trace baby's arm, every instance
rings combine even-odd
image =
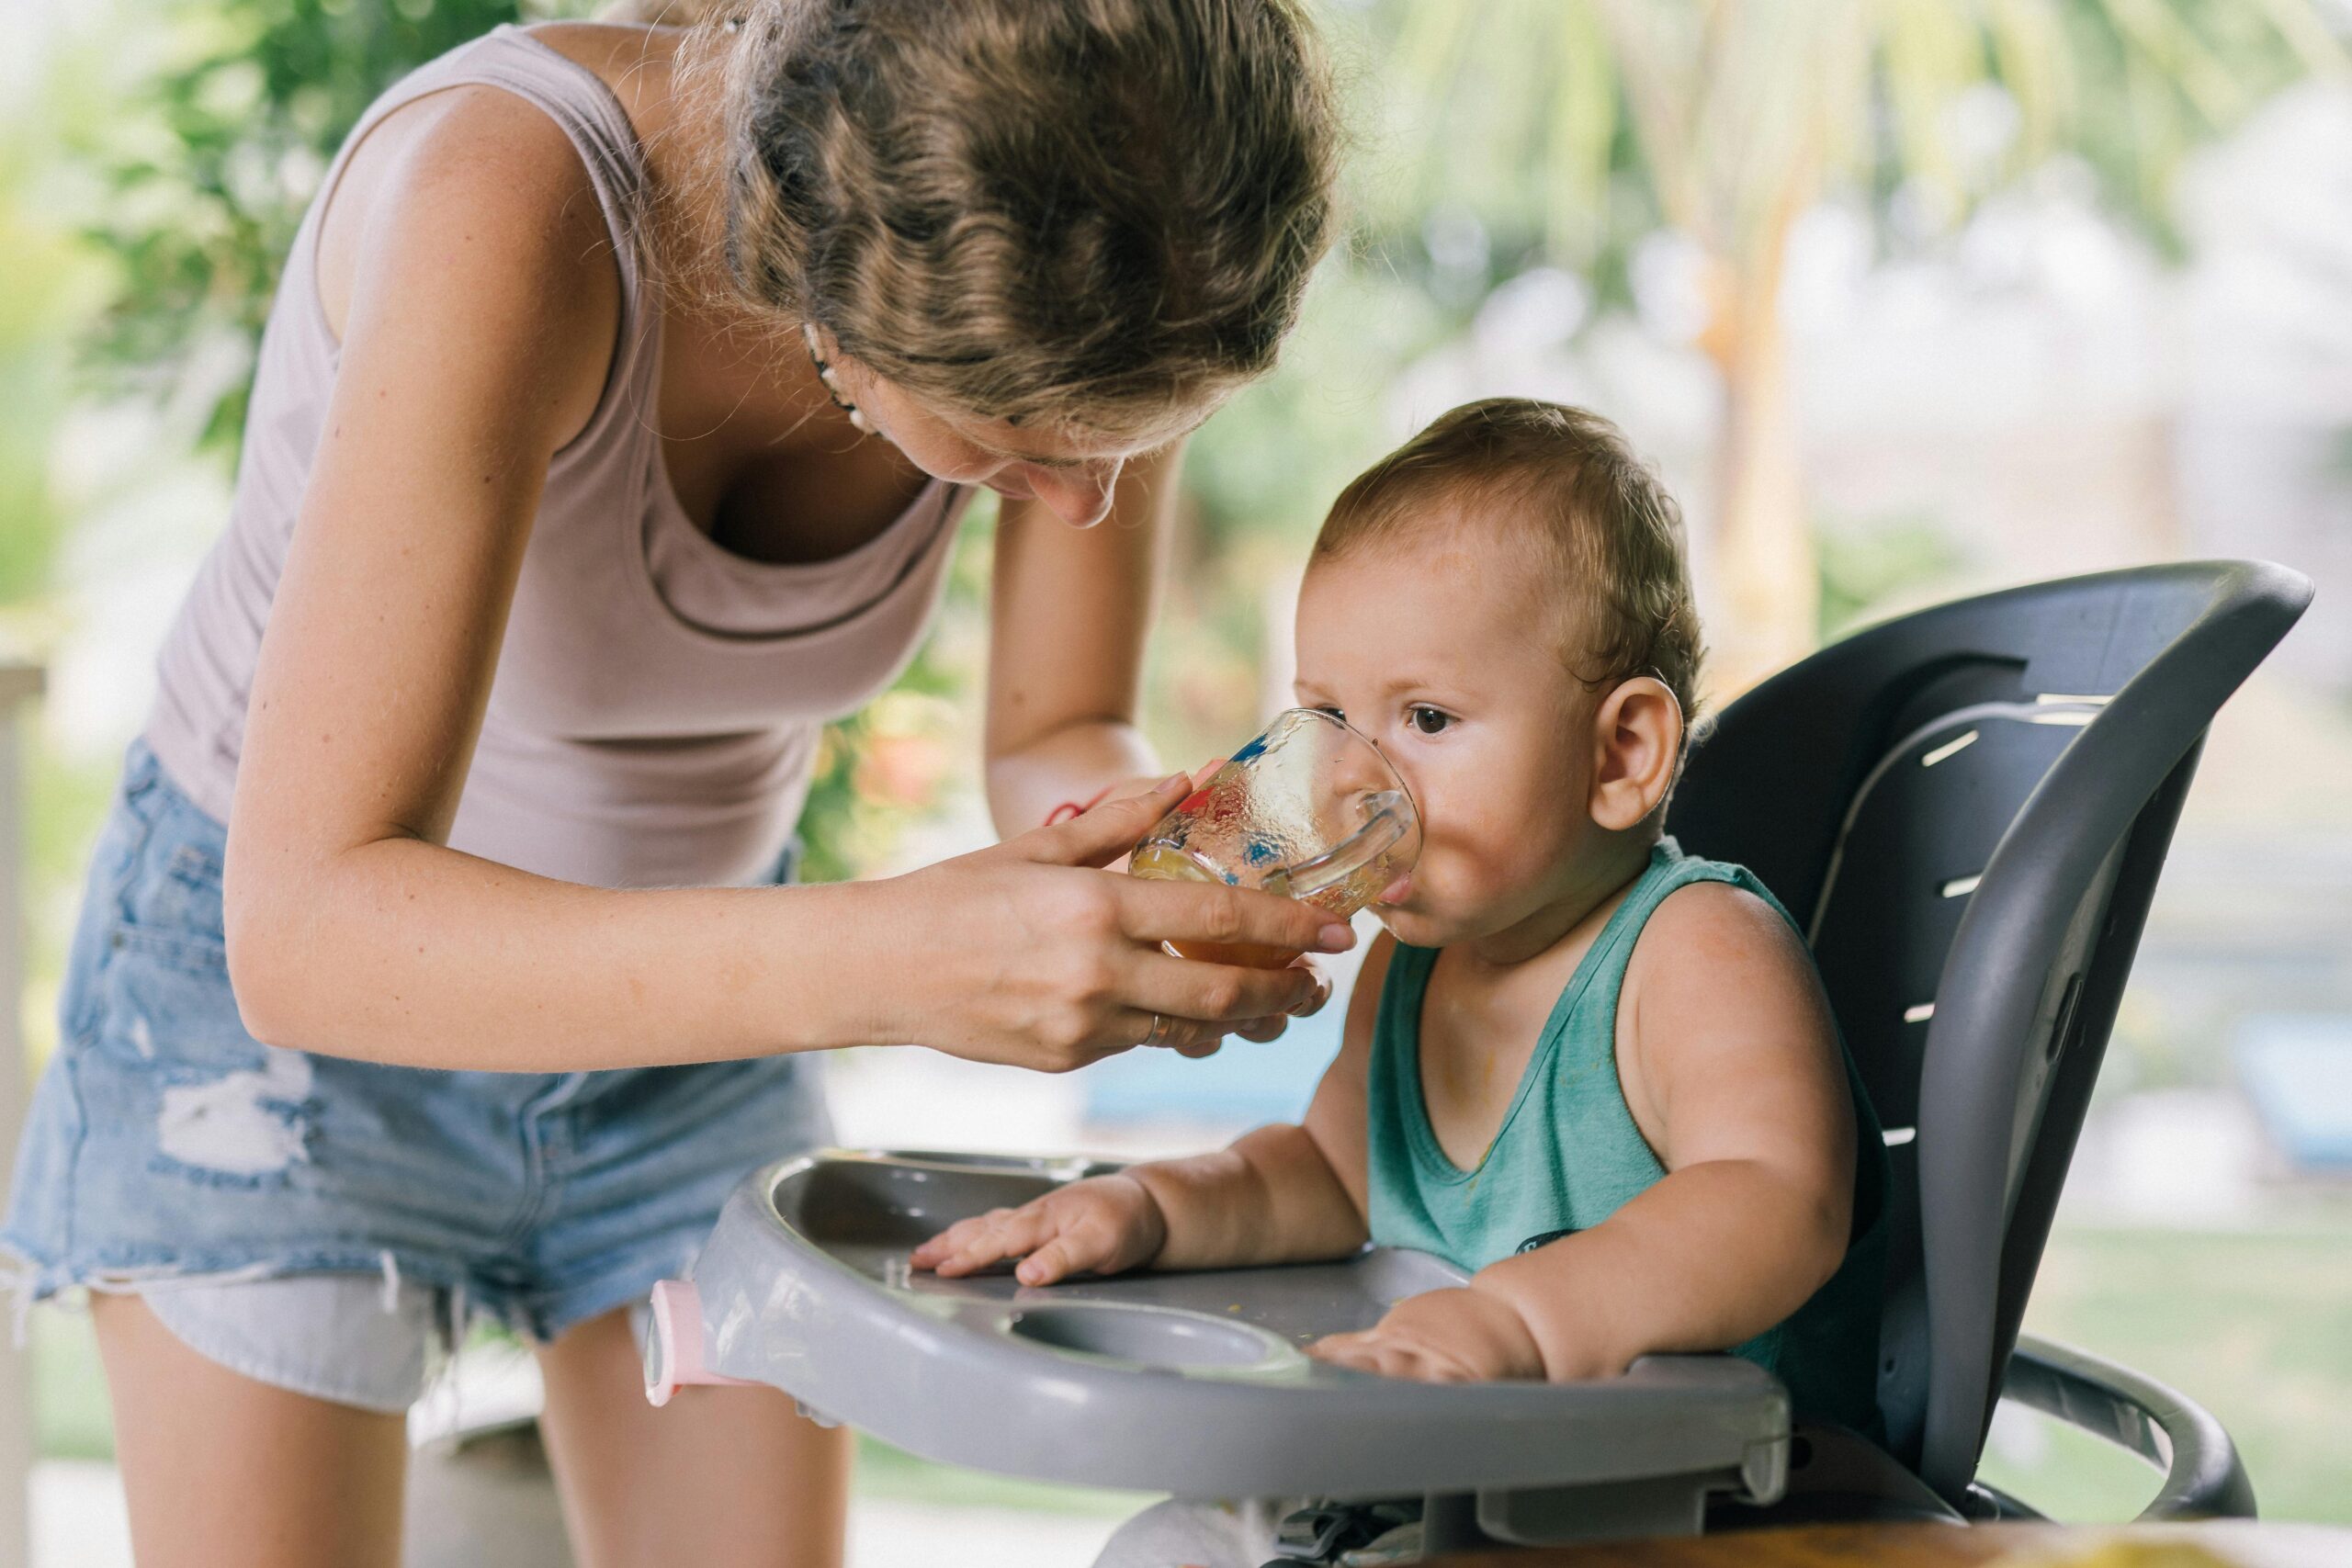
[[[1351,998],[1340,1054],[1327,1069],[1302,1125],[1277,1124],[1257,1129],[1216,1154],[1136,1165],[1114,1175],[1073,1183],[1019,1209],[997,1211],[959,1223],[915,1249],[910,1262],[949,1277],[971,1273],[1005,1258],[1023,1258],[1015,1275],[1025,1285],[1045,1285],[1078,1272],[1113,1273],[1145,1265],[1166,1269],[1201,1269],[1343,1258],[1365,1241],[1365,1084],[1372,1025],[1392,942],[1383,937],[1369,953]]]
[[[1483,1269],[1464,1290],[1433,1292],[1404,1302],[1374,1330],[1317,1345],[1324,1358],[1392,1375],[1447,1380],[1539,1376],[1560,1382],[1617,1373],[1644,1353],[1725,1349],[1784,1320],[1836,1271],[1848,1243],[1855,1151],[1855,1121],[1834,1026],[1816,976],[1795,933],[1760,899],[1724,884],[1696,884],[1665,899],[1638,941],[1621,998],[1618,1041],[1627,1098],[1668,1175],[1595,1227]]]

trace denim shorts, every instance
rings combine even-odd
[[[17,1286],[28,1302],[74,1286],[141,1293],[167,1325],[200,1353],[259,1381],[368,1409],[401,1410],[422,1392],[431,1344],[480,1313],[542,1342],[587,1319],[634,1303],[692,1260],[731,1188],[752,1168],[831,1137],[815,1064],[787,1055],[699,1066],[548,1075],[436,1070],[379,1065],[263,1045],[243,1029],[225,966],[220,886],[225,829],[185,796],[142,743],[131,747],[119,793],[96,845],[61,998],[61,1043],[40,1079],[26,1125],[0,1247],[16,1257]]]

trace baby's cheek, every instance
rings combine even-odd
[[[1462,913],[1504,894],[1538,862],[1529,855],[1534,835],[1532,827],[1520,809],[1521,803],[1490,794],[1464,802],[1463,808],[1451,814],[1434,840],[1435,864],[1430,868],[1443,897]]]

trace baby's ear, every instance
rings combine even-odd
[[[1595,824],[1610,831],[1626,831],[1637,826],[1656,810],[1671,786],[1683,739],[1684,721],[1680,704],[1670,689],[1653,677],[1638,676],[1623,682],[1604,695],[1595,714],[1592,731],[1595,757],[1589,810]]]

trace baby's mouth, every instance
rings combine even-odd
[[[1403,905],[1410,897],[1413,890],[1413,878],[1409,872],[1393,880],[1381,893],[1375,901],[1376,906],[1388,907]]]

